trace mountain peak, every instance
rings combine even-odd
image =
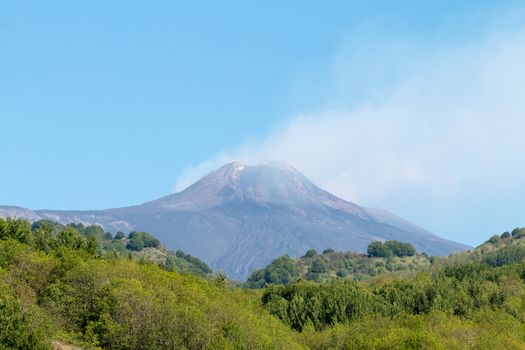
[[[165,210],[194,210],[199,211],[230,203],[248,203],[265,206],[296,208],[298,209],[310,207],[329,207],[361,217],[368,215],[355,204],[338,198],[319,188],[292,166],[287,163],[279,161],[270,161],[253,165],[249,165],[236,161],[231,161],[205,176],[181,192],[173,194],[145,204],[149,206],[161,207]]]

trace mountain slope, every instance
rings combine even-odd
[[[181,192],[136,206],[96,211],[66,211],[44,210],[33,211],[14,207],[0,207],[0,216],[21,216],[31,220],[43,218],[65,223],[76,222],[87,224],[98,224],[110,231],[142,230],[152,232],[169,248],[176,247],[202,259],[215,270],[222,269],[233,279],[245,279],[249,273],[264,266],[281,255],[299,256],[311,248],[322,251],[327,248],[363,252],[371,241],[394,239],[412,243],[419,251],[424,251],[431,255],[441,255],[468,248],[461,244],[442,239],[386,211],[363,208],[339,198],[319,188],[291,166],[275,162],[249,166],[236,162],[231,162],[208,175]]]

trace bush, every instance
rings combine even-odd
[[[22,310],[18,302],[8,297],[0,295],[0,349],[18,349],[22,350],[33,349],[37,350],[44,349],[51,349],[51,343],[43,336],[43,332],[32,326],[29,318]]]

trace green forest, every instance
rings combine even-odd
[[[493,236],[478,248],[444,257],[430,257],[415,252],[411,245],[394,241],[372,243],[366,255],[329,249],[319,253],[311,249],[298,259],[284,256],[252,274],[245,284],[229,282],[222,273],[214,273],[204,262],[182,251],[170,252],[150,233],[138,232],[110,234],[97,226],[63,225],[47,221],[30,222],[20,219],[0,219],[0,349],[202,349],[524,349],[525,343],[525,229],[520,228]]]

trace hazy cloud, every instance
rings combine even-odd
[[[286,124],[277,126],[265,139],[222,152],[199,164],[190,166],[183,171],[176,186],[179,191],[201,176],[225,162],[233,159],[251,163],[269,160],[286,160],[322,187],[350,201],[379,206],[389,202],[389,198],[405,193],[416,193],[428,199],[456,198],[461,193],[518,189],[523,190],[524,176],[517,176],[513,170],[522,165],[525,158],[525,26],[508,32],[489,35],[470,43],[428,51],[423,45],[407,44],[403,46],[403,57],[414,65],[404,64],[391,80],[384,84],[387,88],[371,93],[368,98],[349,108],[344,107],[345,91],[355,91],[351,78],[359,68],[366,73],[369,69],[363,61],[361,67],[356,67],[355,60],[349,58],[348,73],[344,69],[345,52],[334,60],[334,80],[337,87],[337,102],[320,111],[292,117]],[[385,47],[384,57],[375,57],[387,65],[389,48]],[[361,71],[355,81],[367,78]],[[396,60],[401,61],[400,52],[396,49]],[[382,52],[377,47],[374,52]]]

